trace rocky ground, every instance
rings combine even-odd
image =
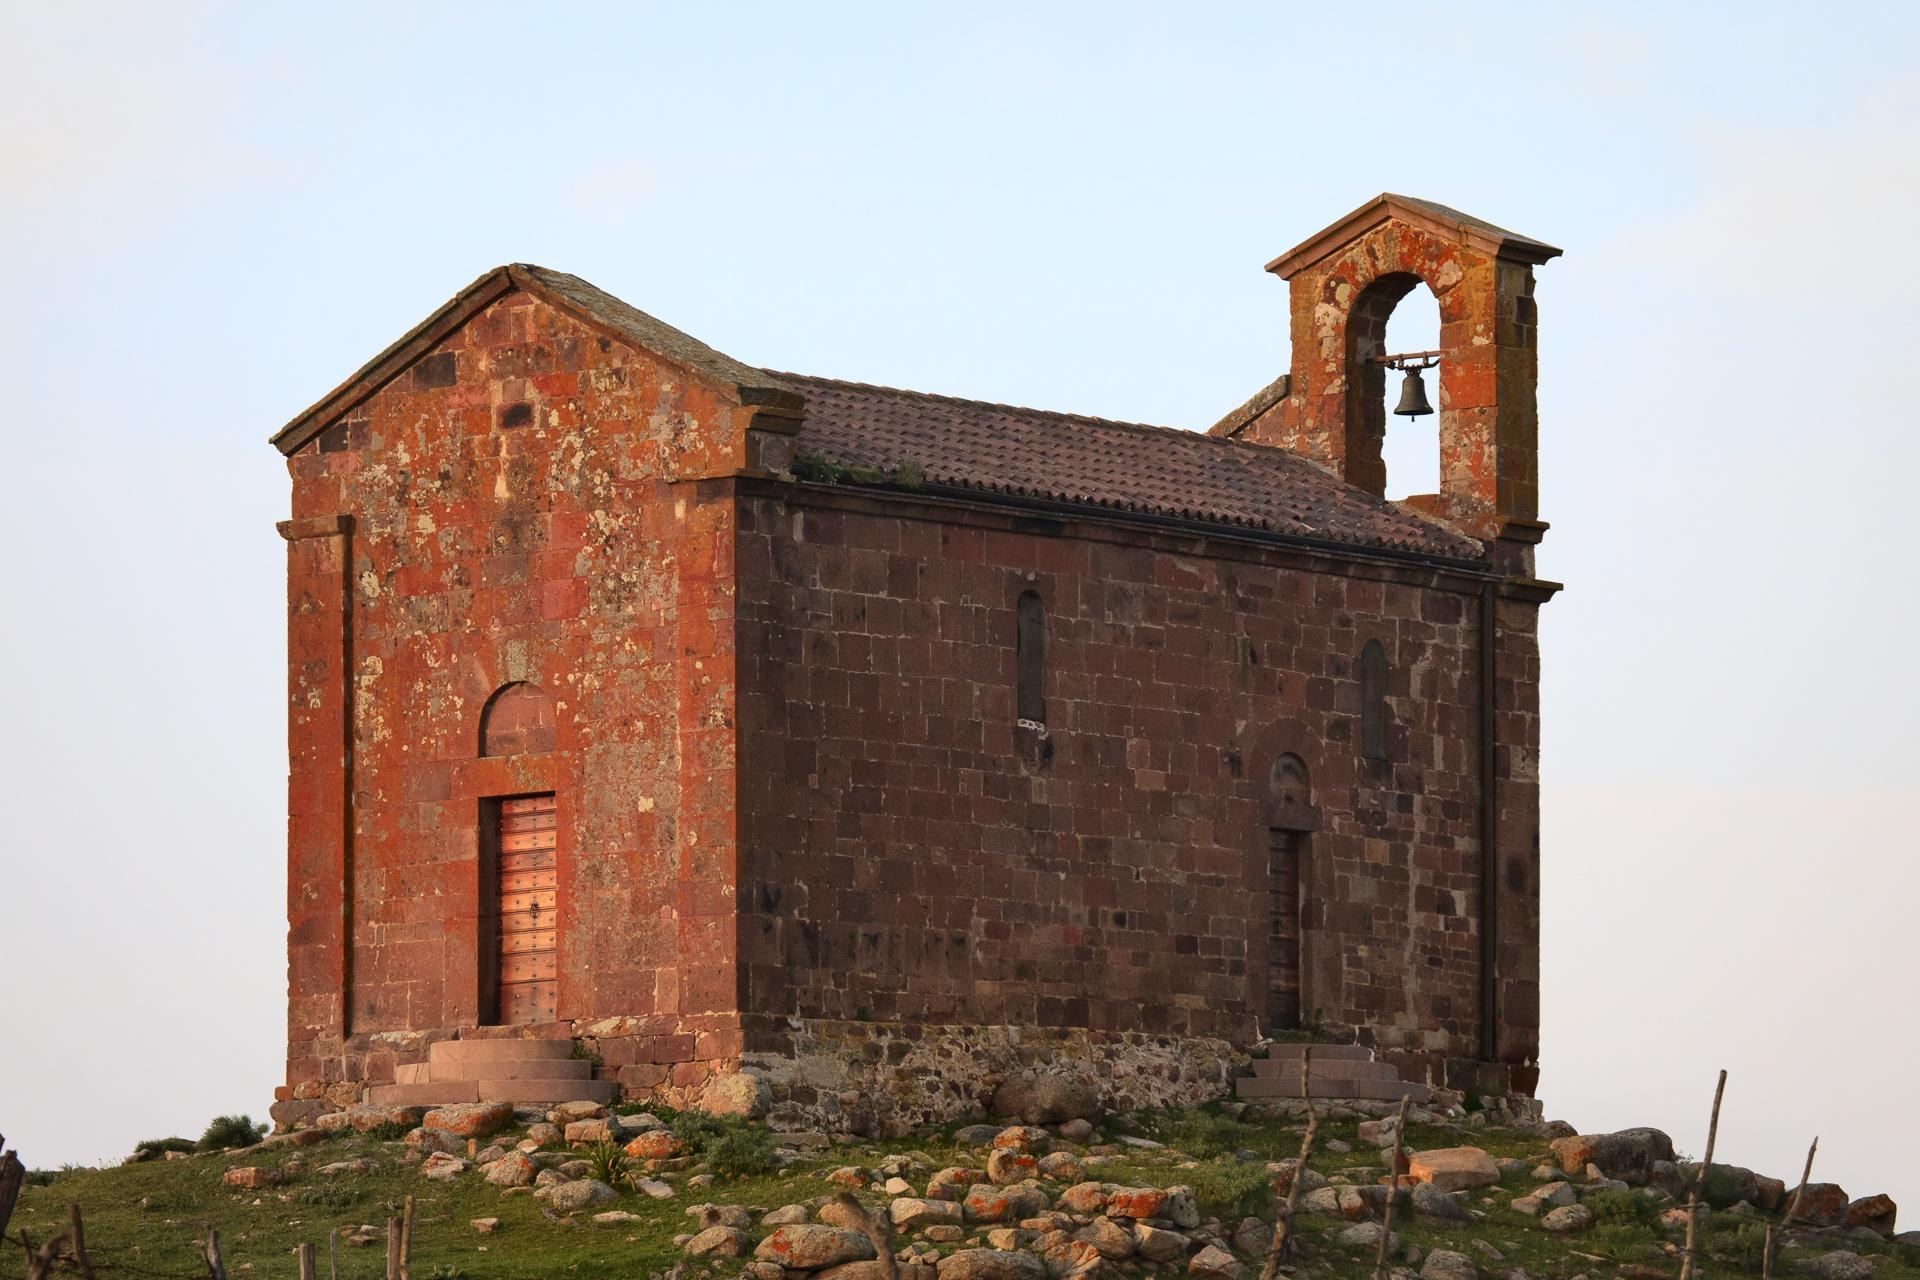
[[[1346,1106],[1325,1110],[1308,1170],[1296,1175],[1302,1104],[1262,1111],[1231,1104],[1180,1113],[1069,1117],[1054,1123],[973,1125],[876,1142],[825,1134],[769,1134],[751,1123],[574,1104],[548,1113],[517,1112],[503,1104],[440,1108],[354,1108],[250,1149],[42,1176],[25,1193],[12,1224],[43,1239],[78,1202],[101,1270],[185,1278],[197,1272],[195,1243],[207,1221],[221,1227],[230,1272],[290,1272],[292,1246],[341,1231],[343,1275],[379,1273],[388,1217],[413,1195],[416,1276],[678,1275],[685,1280],[879,1280],[877,1242],[893,1251],[902,1280],[1051,1280],[1184,1274],[1204,1280],[1253,1280],[1267,1252],[1276,1197],[1301,1180],[1286,1275],[1367,1276],[1383,1231],[1394,1121]],[[1406,1181],[1394,1206],[1388,1264],[1402,1280],[1654,1279],[1677,1276],[1689,1167],[1658,1130],[1582,1136],[1566,1126],[1437,1106],[1412,1109],[1404,1138]],[[1775,1273],[1819,1280],[1920,1280],[1920,1232],[1897,1233],[1892,1201],[1812,1185],[1776,1256]],[[1778,1226],[1790,1186],[1751,1171],[1716,1164],[1708,1179],[1699,1243],[1704,1274],[1759,1276],[1766,1224]],[[0,1253],[0,1276],[21,1274],[18,1252]],[[1053,1119],[1042,1098],[1034,1119]]]

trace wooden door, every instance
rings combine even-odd
[[[1269,1032],[1299,1027],[1301,1011],[1301,976],[1300,953],[1301,908],[1300,855],[1304,837],[1293,831],[1273,827],[1269,831],[1269,916],[1267,1009],[1264,1030]]]
[[[500,801],[497,852],[497,1024],[506,1025],[557,1021],[557,868],[556,863],[557,829],[555,796],[550,794]]]

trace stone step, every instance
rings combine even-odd
[[[585,1080],[592,1077],[592,1063],[586,1059],[523,1059],[472,1058],[449,1064],[430,1064],[430,1078],[433,1082],[526,1079],[557,1080],[562,1079]]]
[[[619,1094],[619,1085],[617,1081],[571,1078],[515,1078],[511,1079],[484,1079],[476,1082],[481,1100],[517,1103],[557,1103],[573,1101],[614,1102]]]
[[[568,1060],[573,1057],[574,1045],[570,1039],[481,1039],[477,1040],[446,1040],[433,1043],[428,1048],[428,1064],[438,1075],[440,1068],[470,1061],[483,1060],[495,1062],[512,1061],[545,1061]]]
[[[1426,1102],[1428,1094],[1426,1086],[1393,1079],[1314,1076],[1308,1081],[1307,1096],[1313,1098],[1396,1100],[1404,1096],[1415,1102]],[[1298,1075],[1290,1079],[1279,1077],[1243,1077],[1236,1081],[1236,1097],[1248,1100],[1288,1100],[1302,1097]]]
[[[399,1083],[388,1085],[373,1086],[368,1093],[368,1101],[377,1105],[406,1106],[435,1106],[479,1101],[476,1083],[469,1081],[461,1082]]]
[[[1365,1046],[1345,1044],[1311,1044],[1287,1042],[1279,1042],[1268,1045],[1266,1061],[1297,1061],[1307,1056],[1307,1051],[1311,1048],[1311,1059],[1316,1062],[1333,1061],[1372,1061],[1373,1050]]]
[[[1398,1071],[1392,1064],[1384,1062],[1349,1060],[1322,1061],[1316,1058],[1311,1060],[1309,1070],[1313,1077],[1343,1077],[1361,1079],[1398,1079]],[[1256,1059],[1251,1062],[1252,1074],[1262,1077],[1285,1077],[1297,1079],[1301,1071],[1301,1061],[1297,1059],[1290,1060]]]

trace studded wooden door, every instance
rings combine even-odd
[[[1274,827],[1269,830],[1268,852],[1269,894],[1268,993],[1264,1030],[1270,1032],[1298,1027],[1301,1013],[1301,977],[1300,948],[1301,936],[1300,833]]]
[[[506,1025],[557,1021],[557,811],[553,794],[500,801],[497,853],[498,1024]]]

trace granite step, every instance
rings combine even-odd
[[[529,1079],[550,1080],[586,1080],[592,1077],[593,1065],[588,1059],[511,1059],[473,1058],[450,1064],[429,1064],[429,1079],[433,1081],[459,1081]]]
[[[368,1091],[367,1099],[371,1104],[387,1106],[433,1106],[475,1102],[481,1099],[475,1082],[455,1082],[401,1083],[373,1086]]]
[[[1316,1075],[1308,1078],[1306,1096],[1312,1098],[1383,1100],[1391,1101],[1404,1097],[1416,1102],[1425,1102],[1429,1094],[1425,1085],[1394,1079],[1344,1077],[1321,1077]],[[1236,1080],[1236,1097],[1245,1100],[1284,1100],[1302,1098],[1301,1082],[1297,1074],[1293,1076],[1248,1076]]]
[[[574,1078],[512,1078],[508,1079],[483,1079],[476,1082],[480,1098],[489,1102],[534,1103],[551,1104],[574,1101],[590,1101],[604,1104],[616,1101],[620,1086],[617,1081]]]
[[[1391,1063],[1350,1059],[1323,1061],[1316,1057],[1310,1060],[1309,1074],[1315,1077],[1370,1079],[1398,1079],[1398,1070]],[[1289,1077],[1297,1079],[1303,1065],[1299,1059],[1282,1060],[1256,1058],[1251,1061],[1251,1069],[1254,1075],[1262,1077]]]
[[[1307,1056],[1311,1049],[1311,1060],[1317,1063],[1329,1061],[1371,1061],[1374,1055],[1372,1049],[1365,1046],[1346,1044],[1313,1044],[1290,1042],[1278,1042],[1267,1045],[1266,1061],[1298,1061]]]
[[[474,1040],[446,1040],[433,1043],[428,1048],[428,1065],[436,1070],[471,1061],[503,1062],[508,1061],[561,1061],[574,1059],[574,1041],[561,1039],[478,1039]]]

